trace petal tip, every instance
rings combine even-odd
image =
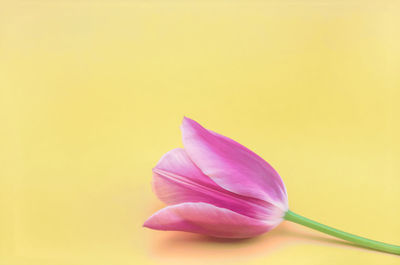
[[[196,126],[200,126],[202,127],[199,123],[192,119],[188,117],[184,116],[182,120],[181,126],[189,126],[191,127]]]
[[[153,218],[155,214],[154,214],[148,218],[142,225],[142,227],[152,229],[157,229],[157,227],[154,222]]]
[[[182,125],[185,123],[190,121],[191,119],[186,116],[183,116],[182,123]]]
[[[185,116],[184,116],[182,120],[181,127],[182,129],[187,126],[190,126],[192,122],[193,124],[194,120],[191,119]]]
[[[188,118],[190,117],[184,116],[183,117],[183,121],[191,120],[193,119]]]
[[[142,225],[142,227],[149,228],[150,228],[149,225],[149,219],[147,219]]]
[[[206,129],[200,124],[194,120],[189,118],[185,116],[182,121],[181,126],[180,126],[183,138],[183,139],[187,138],[190,139],[195,135],[202,135],[205,133]],[[184,142],[183,141],[185,147],[185,140]]]

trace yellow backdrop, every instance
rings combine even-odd
[[[163,206],[151,191],[151,169],[165,152],[181,145],[179,126],[183,115],[193,118],[207,127],[239,141],[261,155],[279,171],[287,186],[290,208],[295,212],[343,230],[390,243],[400,244],[400,9],[399,2],[379,1],[130,1],[51,1],[2,1],[0,10],[0,265],[19,265],[234,264],[400,264],[400,257],[353,247],[294,224],[284,223],[272,232],[254,239],[237,241],[214,240],[191,234],[153,231],[141,227],[145,219]]]

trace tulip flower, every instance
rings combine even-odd
[[[217,133],[206,129],[196,122],[185,117],[181,126],[183,143],[184,147],[171,150],[163,156],[153,170],[153,190],[159,199],[169,205],[154,214],[144,223],[144,227],[159,230],[183,231],[203,234],[214,237],[229,238],[250,238],[268,232],[285,220],[291,221],[342,239],[350,241],[365,247],[392,253],[400,254],[400,247],[364,238],[329,227],[299,215],[289,210],[287,192],[281,177],[274,168],[259,156],[247,148],[233,140]]]

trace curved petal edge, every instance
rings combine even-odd
[[[284,211],[288,209],[286,189],[280,176],[268,163],[252,151],[231,139],[208,130],[195,121],[185,117],[181,126],[183,142],[186,151],[190,158],[201,170],[205,174],[221,187],[234,193],[259,199],[272,203]]]
[[[264,233],[272,229],[279,224],[282,220],[277,220],[272,224],[245,216],[224,208],[220,208],[207,203],[197,202],[199,203],[183,203],[166,207],[155,213],[145,222],[143,226],[149,228],[158,230],[181,231],[197,233],[215,237],[228,238],[247,238],[256,236]]]

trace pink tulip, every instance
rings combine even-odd
[[[157,196],[169,206],[155,213],[144,223],[145,227],[160,230],[169,230],[193,232],[216,237],[233,238],[243,238],[252,237],[267,232],[282,222],[284,216],[288,209],[288,203],[286,189],[280,176],[270,165],[255,153],[238,143],[226,137],[206,129],[196,122],[188,118],[184,118],[181,128],[183,137],[184,149],[174,149],[164,155],[153,170],[153,187]]]
[[[179,148],[172,150],[164,155],[153,170],[153,187],[157,196],[169,206],[155,213],[143,225],[152,229],[182,231],[198,233],[216,237],[231,238],[244,238],[256,236],[271,230],[285,220],[291,221],[339,238],[352,242],[364,247],[400,255],[400,246],[388,244],[358,236],[324,225],[297,214],[289,210],[286,189],[280,176],[269,164],[256,154],[238,143],[226,137],[206,129],[196,122],[185,117],[181,126],[182,130],[184,149]]]

